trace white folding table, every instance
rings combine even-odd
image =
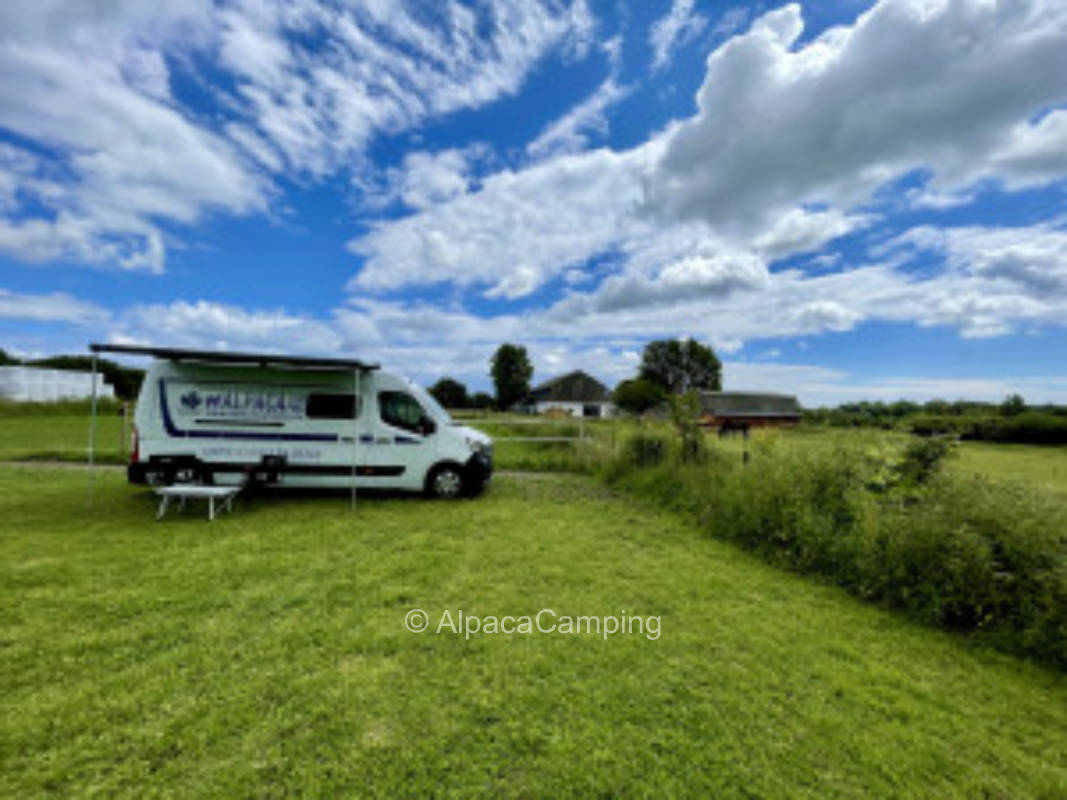
[[[206,499],[208,503],[208,520],[214,520],[217,500],[226,511],[232,512],[233,498],[240,492],[241,486],[222,486],[184,485],[180,484],[157,488],[154,492],[162,498],[157,515],[157,520],[162,519],[173,499],[179,499],[179,509],[184,510],[186,499]]]

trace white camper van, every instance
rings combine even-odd
[[[359,361],[237,353],[220,353],[115,345],[91,345],[94,352],[134,353],[156,357],[143,381],[135,413],[135,441],[128,470],[129,482],[156,484],[190,481],[221,484],[255,482],[273,486],[370,488],[424,491],[444,498],[479,492],[490,479],[492,470],[492,442],[484,433],[456,423],[426,391],[409,381]]]

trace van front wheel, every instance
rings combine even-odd
[[[428,480],[428,491],[434,497],[442,499],[454,499],[460,497],[464,491],[464,479],[460,468],[452,464],[442,464],[433,469]]]

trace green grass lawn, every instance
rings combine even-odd
[[[58,415],[0,415],[0,460],[46,460],[83,461],[87,459],[89,438],[90,418],[88,414]],[[127,451],[122,442],[122,419],[117,413],[99,415],[97,420],[95,453],[101,462],[123,463]]]
[[[150,493],[124,485],[118,472],[97,474],[94,508],[87,509],[87,475],[78,471],[10,466],[0,471],[0,796],[287,796],[292,795],[437,796],[995,797],[1067,797],[1067,678],[856,602],[836,589],[774,569],[724,543],[704,538],[678,515],[655,511],[579,476],[545,475],[500,480],[480,499],[447,504],[406,497],[363,500],[354,514],[344,497],[274,497],[241,503],[236,513],[209,524],[199,509],[155,523]],[[425,609],[435,625],[443,610],[481,615],[531,614],[548,607],[562,615],[659,615],[661,636],[457,635],[405,632],[402,619],[409,608]]]
[[[1067,446],[1041,446],[979,442],[962,442],[958,449],[958,457],[949,462],[951,468],[967,474],[1008,477],[1035,487],[1067,496]]]

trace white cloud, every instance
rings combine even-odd
[[[1009,187],[1018,188],[1047,183],[1067,174],[1067,110],[1058,110],[1048,114],[1035,124],[1024,121],[1015,127],[1007,144],[992,154],[987,173],[1001,178]]]
[[[885,244],[880,250],[889,254],[902,247],[939,253],[946,257],[949,267],[962,274],[1002,281],[1036,298],[1067,294],[1067,231],[1051,224],[1017,227],[991,227],[967,226],[940,228],[925,226],[914,228]]]
[[[584,369],[611,386],[635,373],[641,348],[650,335],[678,335],[688,324],[702,341],[711,341],[721,354],[737,353],[742,343],[727,332],[746,330],[736,323],[755,307],[743,304],[732,324],[720,325],[686,311],[667,319],[620,313],[606,326],[589,327],[580,319],[563,326],[544,316],[532,318],[507,315],[485,319],[463,311],[408,304],[362,301],[335,310],[329,319],[321,320],[280,310],[253,310],[203,301],[133,307],[115,316],[109,339],[206,348],[228,347],[318,354],[352,353],[383,364],[426,384],[448,374],[478,388],[488,388],[489,358],[501,341],[520,341],[526,345],[536,368],[535,382],[574,369]],[[782,391],[797,394],[805,405],[813,406],[859,399],[928,399],[935,397],[998,400],[1017,390],[1031,402],[1067,402],[1067,377],[987,377],[940,379],[901,375],[873,379],[857,377],[843,370],[814,365],[727,359],[724,364],[724,386],[736,390]],[[45,312],[77,322],[98,321],[91,313]],[[45,304],[78,306],[79,301],[59,296],[41,300]],[[771,329],[786,330],[797,323],[786,320]],[[779,358],[782,354],[770,349],[761,358]],[[0,310],[5,309],[5,295],[0,292]]]
[[[739,32],[748,20],[750,15],[750,10],[743,7],[734,7],[724,12],[716,23],[712,31],[717,36],[729,36]]]
[[[816,251],[828,242],[869,223],[870,219],[860,215],[846,215],[837,210],[809,211],[799,208],[793,208],[772,222],[768,228],[754,239],[754,246],[771,261],[792,254]]]
[[[772,275],[763,290],[738,289],[727,297],[678,302],[668,312],[646,306],[578,309],[565,319],[551,311],[481,317],[461,308],[446,309],[426,304],[356,300],[321,317],[280,309],[254,309],[202,300],[136,305],[113,313],[65,294],[27,295],[0,290],[0,317],[56,322],[93,328],[93,338],[189,347],[242,349],[329,355],[345,352],[375,361],[428,384],[443,375],[452,375],[478,388],[487,388],[489,357],[502,341],[518,341],[526,345],[537,368],[537,381],[580,367],[611,385],[634,373],[641,349],[650,338],[689,336],[712,343],[722,356],[737,353],[746,340],[791,336],[845,327],[860,317],[886,320],[913,319],[924,313],[944,315],[938,324],[948,324],[952,310],[941,307],[949,299],[966,297],[966,285],[947,281],[909,282],[883,267],[866,267],[863,281],[849,283],[841,274],[808,278],[796,271]],[[1067,379],[980,379],[965,381],[938,381],[909,377],[862,379],[825,367],[767,362],[782,355],[774,349],[765,351],[756,362],[726,360],[725,379],[727,388],[793,392],[809,405],[861,398],[887,399],[965,396],[998,399],[1011,391],[1022,391],[1029,400],[1062,399]],[[978,315],[991,313],[989,308],[979,307]],[[1060,394],[1050,393],[1057,380]],[[979,324],[965,314],[967,324]]]
[[[485,104],[518,91],[530,69],[550,51],[577,58],[589,48],[595,23],[583,0],[499,0],[471,5],[456,0],[412,11],[406,3],[336,4],[314,0],[237,0],[219,5],[206,0],[180,0],[160,6],[127,0],[104,3],[46,0],[31,4],[1,4],[0,15],[0,129],[42,146],[38,159],[61,177],[47,196],[33,185],[10,186],[10,172],[0,163],[0,245],[7,254],[30,261],[67,260],[161,271],[173,226],[192,226],[209,213],[264,213],[277,190],[271,175],[294,172],[319,178],[359,164],[365,147],[377,134],[399,132],[436,116]],[[228,77],[209,88],[218,103],[208,116],[182,107],[171,91],[173,68],[182,69],[197,82],[202,60]],[[451,190],[439,183],[410,188],[411,202],[430,201]]]
[[[839,302],[832,300],[816,300],[800,306],[793,312],[793,316],[801,329],[819,332],[827,330],[834,331],[850,330],[861,317],[859,313],[846,307]]]
[[[5,289],[0,289],[0,319],[7,319],[85,325],[103,324],[109,321],[110,315],[108,311],[93,303],[75,298],[65,293],[31,294],[16,293]]]
[[[811,42],[797,45],[803,26],[799,5],[792,4],[762,16],[746,34],[732,38],[712,53],[698,98],[699,114],[668,131],[663,154],[649,184],[650,207],[665,218],[702,219],[721,229],[757,230],[801,203],[818,202],[845,211],[867,200],[878,186],[917,167],[930,170],[937,190],[966,186],[980,176],[1022,174],[1024,158],[1011,147],[1026,138],[1026,152],[1046,153],[1043,142],[1059,140],[1061,122],[1050,115],[1035,132],[1021,125],[1037,112],[1067,100],[1067,7],[1057,0],[997,4],[978,0],[883,0],[849,26],[829,29]],[[1061,166],[1053,149],[1031,173],[1049,177]]]
[[[584,2],[503,0],[470,5],[455,0],[416,10],[401,2],[338,6],[306,0],[293,4],[245,0],[220,12],[221,63],[238,77],[238,90],[248,121],[291,168],[318,176],[334,172],[357,157],[373,136],[381,132],[396,133],[432,118],[466,108],[475,108],[518,91],[530,69],[552,49],[584,53],[591,40],[594,22]]]
[[[650,31],[649,41],[653,49],[653,69],[658,70],[670,64],[672,52],[700,34],[707,25],[707,18],[694,11],[694,0],[672,0],[672,5],[668,13],[654,23]]]
[[[283,309],[265,310],[248,310],[234,306],[200,300],[194,303],[179,300],[168,304],[150,304],[136,305],[123,312],[113,334],[138,340],[146,338],[157,344],[192,347],[265,349],[288,352],[335,353],[341,349],[342,338],[331,325],[307,316],[292,315]]]
[[[163,269],[163,252],[159,218],[190,224],[211,208],[240,214],[265,207],[266,184],[247,169],[228,141],[202,128],[171,105],[166,84],[166,67],[158,52],[181,29],[202,24],[206,6],[194,3],[150,16],[133,4],[102,7],[53,2],[22,8],[17,22],[0,44],[0,127],[41,145],[50,153],[48,167],[63,178],[52,183],[50,193],[37,192],[32,198],[51,212],[43,215],[10,217],[0,222],[4,250],[27,260],[73,259],[95,263],[119,260],[126,268]],[[123,27],[136,19],[141,26],[136,31]],[[32,196],[41,186],[24,187]]]
[[[601,84],[595,92],[560,118],[549,124],[527,148],[527,154],[534,158],[541,158],[552,155],[577,152],[584,149],[593,135],[603,137],[608,132],[607,110],[625,98],[630,90],[617,84],[614,77],[610,77]]]
[[[791,5],[765,15],[710,54],[697,114],[629,152],[592,151],[486,177],[480,190],[463,193],[425,213],[382,224],[348,246],[367,261],[349,289],[378,291],[431,282],[449,282],[461,287],[486,287],[493,296],[518,298],[598,255],[621,267],[597,295],[567,301],[588,308],[654,306],[753,285],[752,256],[771,262],[802,252],[816,252],[827,243],[878,219],[857,209],[885,182],[920,165],[934,171],[930,191],[948,192],[952,176],[965,183],[973,178],[976,163],[1008,163],[1005,146],[1019,138],[1019,125],[1043,105],[1067,95],[1067,84],[1049,78],[1048,65],[1062,64],[1067,75],[1067,9],[1034,0],[1033,14],[1015,7],[998,10],[975,0],[954,3],[884,0],[850,27],[833,28],[813,41],[796,47],[803,25],[798,7]],[[784,316],[807,328],[844,329],[871,314],[841,303],[783,310]],[[715,264],[714,279],[683,293],[667,267],[677,262]],[[1059,117],[1049,113],[1030,131],[1026,153],[1045,153],[1059,134]],[[962,321],[965,312],[922,317]],[[1022,310],[1020,304],[1004,303],[1004,317]],[[980,57],[961,40],[982,43]],[[732,276],[720,271],[724,263],[738,268]]]
[[[629,234],[626,223],[628,210],[640,203],[639,152],[621,154],[599,150],[550,160],[518,172],[504,171],[484,178],[479,191],[465,194],[412,216],[380,224],[364,237],[349,242],[349,249],[366,259],[362,270],[350,284],[351,290],[387,290],[446,281],[462,287],[485,285],[496,288],[496,293],[514,298],[530,292],[545,281],[607,249]]]

